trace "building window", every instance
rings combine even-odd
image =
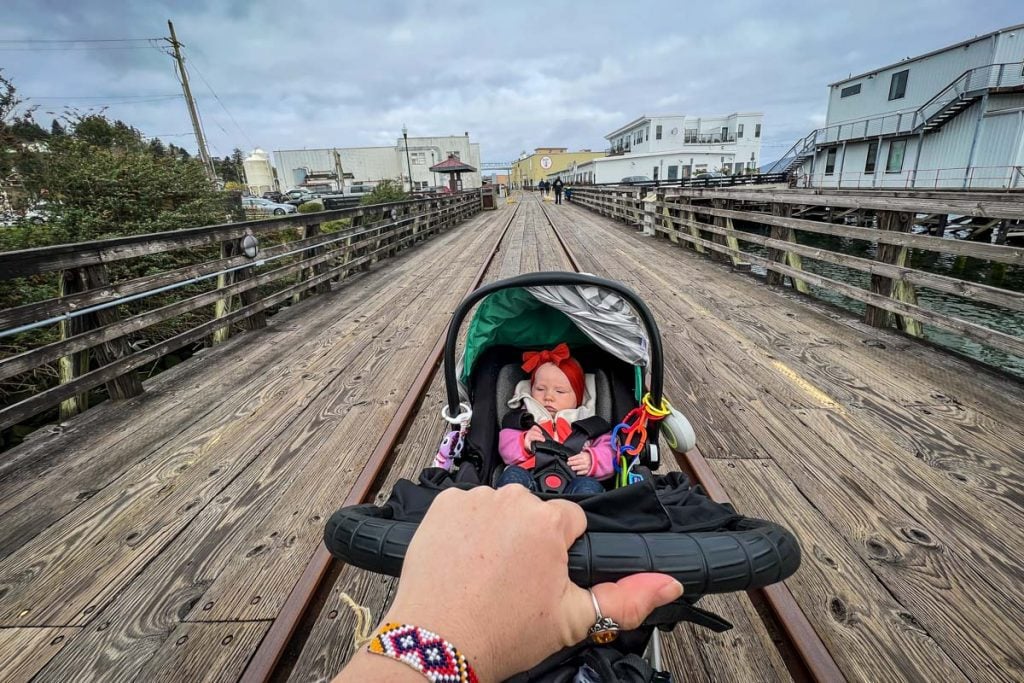
[[[721,130],[721,142],[727,142],[728,140],[728,127],[722,127]]]
[[[674,180],[678,178],[678,165],[669,165],[667,169],[667,180]]]
[[[421,151],[422,152],[411,152],[410,155],[411,159],[411,163],[415,165],[424,165],[426,162],[426,153]]]
[[[755,125],[755,132],[754,137],[756,138],[760,138],[761,134],[761,124],[759,123]]]
[[[859,83],[854,85],[846,87],[841,90],[841,98],[852,96],[861,93],[861,84]],[[890,96],[890,99],[894,99],[894,98]]]
[[[832,147],[828,149],[826,158],[825,175],[831,175],[834,173],[837,151],[837,147]]]
[[[737,139],[739,139],[743,137],[744,131],[744,123],[743,125],[742,123],[737,125]]]
[[[684,143],[688,143],[695,142],[698,134],[698,129],[684,129]]]
[[[901,140],[894,140],[890,142],[886,165],[886,173],[901,173],[905,154],[907,139]]]
[[[652,176],[654,181],[658,181],[659,179],[659,169],[658,165],[653,167]]]
[[[662,131],[663,133],[662,125],[657,125],[656,128],[656,140],[661,140],[662,138]]]
[[[876,161],[878,149],[878,142],[876,141],[869,143],[865,162],[864,173],[874,174],[876,166]]]
[[[909,72],[909,70],[905,70],[892,74],[888,99],[893,100],[902,98],[905,96]]]
[[[649,140],[649,136],[650,130],[649,128],[645,128],[644,131],[644,140],[645,142]]]
[[[458,151],[448,151],[447,153],[447,157],[453,156],[458,159],[460,159],[460,152]]]

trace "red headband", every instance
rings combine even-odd
[[[571,357],[569,348],[565,343],[561,343],[551,350],[523,352],[523,360],[522,369],[531,374],[531,384],[538,368],[544,364],[549,362],[555,365],[566,375],[575,394],[578,406],[583,403],[584,389],[584,373],[579,363]]]

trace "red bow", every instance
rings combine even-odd
[[[539,367],[545,363],[551,362],[557,366],[562,362],[570,358],[570,350],[566,343],[560,343],[552,350],[546,350],[523,353],[523,360],[522,369],[528,373],[532,373]]]

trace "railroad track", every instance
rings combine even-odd
[[[290,660],[298,654],[323,601],[342,565],[320,544],[249,663],[241,678],[242,683],[262,683],[283,678],[290,667]],[[748,593],[772,634],[778,635],[777,644],[794,680],[835,681],[845,680],[837,665],[784,584],[778,584]],[[396,446],[416,416],[416,410],[440,364],[447,330],[444,330],[430,351],[410,388],[375,448],[368,458],[343,505],[347,506],[372,502],[379,490],[381,475],[392,463]],[[714,501],[729,503],[728,496],[698,448],[684,454],[674,454],[680,468],[701,485]],[[467,291],[467,295],[480,286],[522,204],[516,205]],[[580,265],[541,201],[540,210],[574,271],[581,272]]]

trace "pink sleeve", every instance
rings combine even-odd
[[[522,441],[524,432],[516,429],[504,428],[499,432],[499,452],[504,462],[508,465],[514,465],[522,462],[531,456],[523,449]]]
[[[614,470],[614,454],[611,442],[610,434],[604,434],[590,442],[586,449],[590,452],[592,461],[590,470],[588,475],[600,479],[606,479],[611,476]]]

